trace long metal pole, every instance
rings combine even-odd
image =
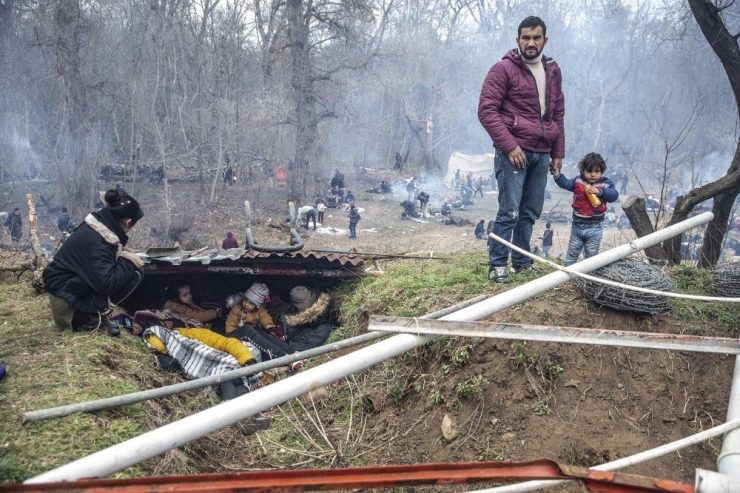
[[[59,481],[71,481],[83,478],[107,476],[225,427],[320,387],[366,369],[373,365],[394,357],[436,338],[431,336],[397,335],[260,389],[151,431],[30,479],[25,483],[37,483]],[[441,319],[461,321],[479,320],[567,281],[571,278],[567,273],[555,272],[528,283],[446,316]],[[712,213],[704,213],[601,254],[574,265],[579,272],[588,272],[705,223],[712,219]]]

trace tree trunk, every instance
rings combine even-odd
[[[308,0],[304,10],[303,0],[288,0],[286,5],[288,20],[288,30],[289,48],[292,60],[292,84],[294,101],[296,130],[294,156],[289,166],[288,187],[288,198],[299,202],[306,197],[307,189],[306,177],[310,175],[310,165],[315,155],[316,145],[318,141],[318,119],[315,106],[315,97],[312,76],[312,68],[309,39],[309,26],[311,14],[312,1]]]
[[[645,208],[645,199],[641,197],[629,196],[622,202],[622,209],[627,216],[633,229],[638,237],[643,237],[652,233],[655,231]],[[652,263],[660,263],[668,261],[668,257],[660,245],[654,245],[645,250],[648,260]]]
[[[43,270],[48,263],[43,253],[40,243],[37,224],[37,216],[33,197],[29,192],[26,196],[27,205],[29,213],[29,238],[34,254],[32,284],[37,293],[41,293],[45,292],[45,288],[42,276]]]
[[[82,20],[79,0],[59,0],[54,12],[56,71],[64,102],[65,119],[60,128],[56,145],[57,166],[56,173],[65,201],[75,215],[82,216],[91,209],[97,198],[97,178],[98,170],[94,170],[95,164],[90,155],[90,123],[88,119],[89,112],[86,85],[82,77],[80,53],[81,49],[80,33]]]

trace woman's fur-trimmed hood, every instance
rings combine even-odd
[[[328,310],[331,300],[331,296],[327,293],[321,293],[317,301],[305,310],[296,314],[284,316],[285,322],[293,326],[306,325],[314,323]]]
[[[105,242],[118,247],[117,257],[123,257],[130,261],[136,266],[140,268],[144,263],[142,259],[136,255],[134,251],[124,246],[117,235],[106,226],[97,218],[91,213],[86,216],[84,222],[89,225],[92,229],[102,237]]]

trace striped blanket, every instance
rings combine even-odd
[[[188,338],[175,331],[171,331],[156,325],[146,329],[143,334],[145,342],[148,335],[155,335],[164,343],[168,354],[180,364],[186,377],[192,379],[196,379],[219,374],[242,368],[234,357],[229,354],[210,347],[197,340]],[[257,389],[264,375],[260,373],[246,377],[242,377],[245,386],[251,391]],[[255,357],[255,362],[260,362],[260,351],[248,343],[243,342],[250,350]]]

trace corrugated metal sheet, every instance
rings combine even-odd
[[[318,264],[328,267],[343,268],[360,266],[365,260],[360,254],[349,252],[330,252],[306,250],[301,250],[293,252],[269,253],[252,250],[248,251],[242,248],[225,250],[215,249],[195,250],[189,251],[170,248],[153,248],[137,255],[143,259],[146,264],[153,263],[168,263],[174,265],[179,265],[191,263],[197,263],[208,265],[214,262],[221,264],[230,264],[235,266],[271,260],[290,261],[289,259],[298,259],[302,263],[309,262],[313,264]]]

